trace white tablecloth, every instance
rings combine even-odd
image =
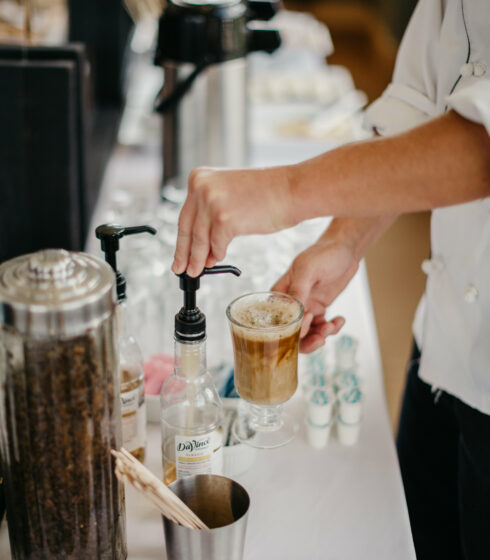
[[[275,450],[260,451],[252,469],[236,478],[250,492],[251,502],[244,560],[415,560],[407,512],[383,390],[380,355],[365,269],[363,265],[352,283],[335,304],[333,311],[347,316],[346,329],[360,340],[358,359],[365,384],[366,402],[360,440],[355,447],[343,447],[333,437],[325,450],[316,451],[306,444],[302,426],[296,439],[289,445]],[[127,494],[127,534],[130,560],[164,559],[164,543],[160,515],[128,489]],[[159,425],[149,423],[147,465],[157,474],[161,474],[161,459]],[[7,532],[5,522],[0,531],[0,559],[9,559]],[[299,418],[303,418],[301,397],[299,392],[287,407]]]
[[[359,356],[360,372],[365,381],[366,404],[359,443],[352,447],[343,447],[332,437],[325,450],[313,450],[305,442],[303,425],[295,440],[284,448],[260,451],[251,470],[235,478],[249,491],[251,502],[244,560],[415,560],[407,512],[383,390],[380,356],[365,269],[363,265],[356,278],[335,304],[335,309],[347,316],[348,332],[360,339]],[[129,490],[127,495],[128,543],[131,560],[142,560],[162,558],[164,543],[160,516]],[[161,474],[159,425],[149,424],[148,466],[155,472]],[[299,390],[287,408],[303,421],[302,399]]]

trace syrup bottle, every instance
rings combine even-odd
[[[205,316],[196,305],[196,293],[200,285],[200,277],[192,278],[184,273],[180,275],[180,287],[184,292],[184,305],[175,317],[175,372],[164,382],[161,392],[161,405],[162,453],[164,481],[167,485],[179,478],[199,474],[222,474],[222,437],[222,404],[211,377],[207,370],[206,357],[206,323]],[[200,276],[213,274],[230,273],[238,276],[242,273],[235,267],[223,265],[204,269]]]
[[[116,253],[119,248],[119,241],[123,236],[146,232],[156,235],[156,230],[149,226],[124,227],[112,224],[105,224],[96,228],[96,237],[101,240],[101,247],[105,254],[105,258],[115,271],[118,305],[116,310],[119,348],[120,376],[120,390],[122,421],[122,434],[123,446],[139,460],[143,462],[145,457],[146,441],[146,409],[144,391],[144,368],[142,352],[136,340],[132,334],[127,316],[126,291],[126,280],[117,268]]]

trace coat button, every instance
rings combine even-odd
[[[430,259],[426,259],[422,262],[421,267],[422,271],[427,275],[433,272],[440,271],[444,270],[445,266],[444,261],[441,256],[435,256]]]
[[[473,64],[473,75],[476,77],[481,77],[485,75],[486,71],[486,66],[484,63],[478,62]]]
[[[432,264],[433,270],[438,271],[443,271],[445,267],[444,259],[440,256],[434,256],[432,259]]]
[[[421,267],[422,271],[427,275],[432,271],[432,264],[430,259],[426,259],[422,261]]]
[[[460,74],[464,77],[469,77],[473,75],[473,63],[469,62],[464,64],[460,67]]]
[[[473,303],[477,301],[479,294],[479,292],[477,288],[472,284],[468,284],[465,286],[464,293],[464,298],[467,303]]]
[[[477,77],[481,77],[485,75],[487,69],[485,64],[482,62],[469,62],[462,65],[460,69],[460,74],[464,77],[468,77],[472,76]]]

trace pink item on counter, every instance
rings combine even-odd
[[[145,388],[145,393],[151,395],[159,395],[163,383],[173,371],[174,367],[174,360],[173,356],[160,353],[151,356],[144,364]]]

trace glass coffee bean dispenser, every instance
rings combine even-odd
[[[114,476],[110,450],[121,445],[120,405],[115,320],[116,303],[114,273],[108,264],[89,255],[58,250],[47,250],[12,259],[0,265],[0,457],[4,480],[10,541],[13,560],[106,559],[117,560],[126,558],[124,502],[123,489]]]

